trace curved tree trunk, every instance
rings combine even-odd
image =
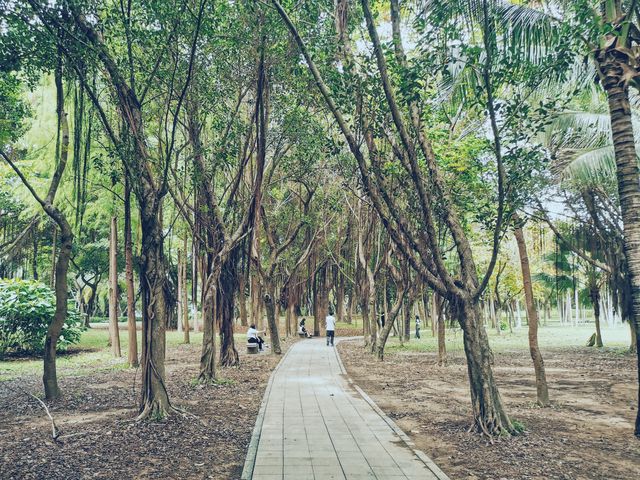
[[[618,193],[621,207],[624,236],[624,250],[627,261],[631,292],[632,305],[630,321],[634,328],[636,346],[640,345],[640,171],[638,165],[631,111],[629,103],[628,89],[625,82],[625,73],[628,68],[626,54],[613,48],[600,51],[597,56],[602,84],[608,99],[616,164]],[[640,437],[640,348],[636,348],[637,352],[638,386],[638,407],[635,425],[635,435]]]
[[[463,332],[464,348],[467,360],[468,373],[470,384],[471,399],[474,421],[474,428],[477,432],[492,436],[513,433],[515,429],[505,411],[493,374],[491,365],[493,356],[489,346],[487,334],[482,324],[481,313],[478,305],[470,302],[457,299],[457,311]]]
[[[548,406],[550,402],[543,359],[538,344],[537,331],[538,333],[538,314],[533,295],[530,268],[526,244],[523,232],[522,227],[518,225],[514,232],[518,248],[523,279],[525,298],[528,320],[528,333],[530,353],[534,366],[536,380],[537,398],[537,403],[541,406]],[[518,223],[518,218],[514,216],[514,221]]]

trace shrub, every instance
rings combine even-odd
[[[44,346],[47,329],[55,314],[55,295],[52,289],[41,283],[33,281],[9,280],[0,280],[0,357],[8,351],[31,353],[42,353]],[[65,351],[70,345],[78,342],[84,328],[77,312],[73,309],[68,309],[67,317],[57,344],[58,351]]]

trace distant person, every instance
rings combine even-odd
[[[300,335],[304,335],[307,338],[311,337],[306,328],[305,323],[306,322],[305,318],[302,318],[299,324],[298,332]]]
[[[327,315],[325,320],[326,330],[327,346],[334,346],[334,342],[335,328],[336,321],[332,311],[329,311],[329,315]]]
[[[256,328],[255,324],[251,324],[247,332],[247,338],[248,343],[257,343],[260,351],[264,350],[263,349],[264,340],[258,335],[261,333],[266,333],[266,330],[258,331]]]
[[[416,315],[415,318],[415,337],[416,339],[420,339],[420,331],[421,321],[418,315]]]

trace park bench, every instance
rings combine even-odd
[[[247,342],[247,353],[250,354],[258,354],[259,350],[258,347],[259,347],[257,343],[253,343]]]

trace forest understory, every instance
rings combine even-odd
[[[526,426],[525,434],[515,437],[494,439],[493,446],[486,438],[467,432],[471,422],[466,364],[462,352],[449,353],[448,367],[437,366],[437,353],[389,352],[383,362],[362,362],[363,348],[360,341],[339,343],[339,351],[349,375],[411,438],[451,479],[591,479],[628,480],[640,477],[640,450],[637,442],[629,438],[635,416],[636,379],[634,369],[635,356],[615,350],[596,351],[582,347],[545,350],[544,357],[552,404],[549,408],[541,409],[535,405],[536,393],[531,359],[525,350],[495,352],[495,373],[501,394],[511,417]]]
[[[89,478],[108,479],[214,479],[227,480],[240,478],[246,452],[268,378],[281,357],[269,354],[247,355],[240,344],[241,368],[220,368],[218,384],[204,385],[195,382],[199,372],[200,343],[168,347],[166,367],[168,388],[174,406],[186,411],[185,415],[175,414],[163,420],[136,422],[136,396],[139,392],[140,376],[134,381],[136,369],[121,369],[87,370],[84,375],[61,377],[61,385],[65,393],[62,400],[48,404],[60,433],[59,441],[53,442],[50,421],[41,405],[24,392],[40,394],[41,382],[39,375],[22,376],[0,383],[0,476],[3,480],[16,479],[72,480]],[[283,344],[284,351],[291,342]]]

